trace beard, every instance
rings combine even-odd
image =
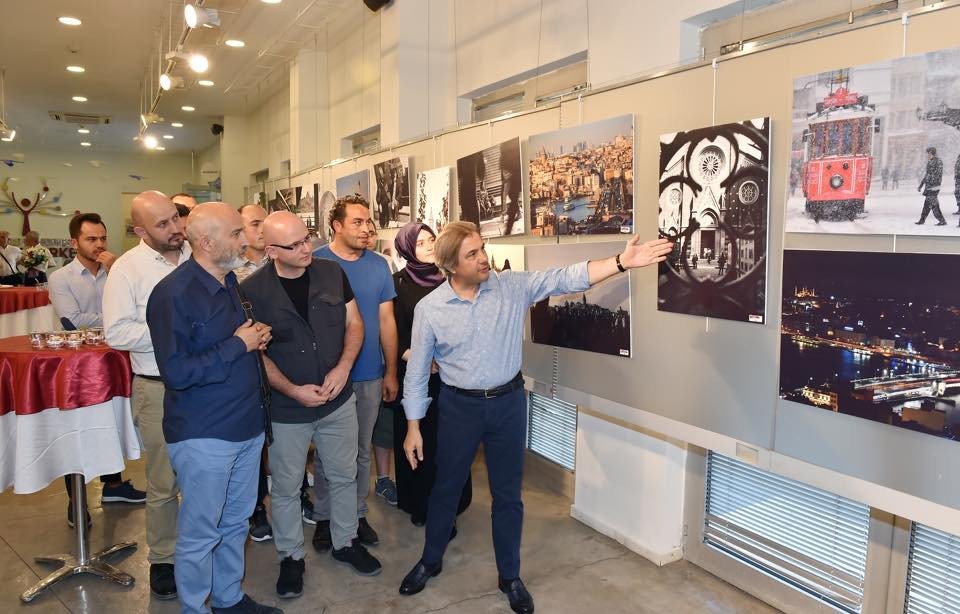
[[[244,262],[242,250],[237,251],[224,248],[218,253],[214,259],[214,261],[222,270],[233,270],[243,266]]]

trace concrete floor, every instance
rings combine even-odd
[[[273,541],[247,544],[245,591],[258,600],[283,608],[286,613],[313,612],[344,614],[445,612],[450,613],[510,613],[508,603],[497,587],[490,532],[490,501],[483,464],[474,467],[475,494],[472,506],[459,518],[459,535],[446,552],[443,574],[431,580],[424,592],[408,598],[396,592],[402,578],[419,557],[423,531],[410,523],[407,516],[372,496],[369,520],[380,536],[380,545],[369,550],[383,562],[383,573],[371,578],[357,576],[325,555],[317,555],[309,548],[314,526],[304,525],[309,550],[303,597],[282,601],[274,595],[278,565]],[[660,568],[569,517],[570,501],[529,480],[525,485],[525,516],[522,575],[540,613],[592,612],[671,613],[701,612],[763,613],[775,610],[684,560]],[[136,577],[137,583],[129,589],[105,583],[89,576],[72,577],[28,605],[20,602],[19,594],[48,572],[47,567],[33,563],[33,556],[74,551],[74,534],[65,523],[67,500],[61,480],[33,495],[0,494],[0,612],[175,613],[179,602],[162,602],[149,598],[143,506],[110,505],[100,508],[98,480],[87,487],[93,523],[90,542],[92,552],[122,540],[139,541],[140,548],[131,554],[117,554],[114,564]],[[141,489],[145,485],[142,460],[130,463],[125,474]]]

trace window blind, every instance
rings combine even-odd
[[[761,570],[841,610],[854,613],[861,611],[865,579],[870,507],[822,490],[760,470],[750,465],[710,451],[708,458],[704,542]]]
[[[575,468],[577,413],[577,405],[533,393],[529,393],[528,406],[528,425],[527,448],[571,471]]]
[[[906,594],[904,611],[908,614],[939,614],[947,612],[960,612],[960,537],[917,523],[913,523],[909,550]]]

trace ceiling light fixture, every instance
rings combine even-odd
[[[88,100],[86,97],[82,96],[73,96],[72,99],[75,102],[87,102]]]
[[[159,145],[154,148],[157,151],[165,151],[166,148],[163,146]]]
[[[142,141],[144,145],[147,149],[155,149],[158,145],[158,141],[156,137],[151,135],[148,135],[143,137]]]
[[[90,147],[91,145],[91,143],[87,142],[82,142],[79,144],[83,147]]]
[[[183,127],[183,124],[180,122],[175,122],[171,123],[171,125],[172,127],[179,128]]]
[[[278,4],[282,2],[282,0],[262,0],[263,3],[268,4]]]
[[[195,111],[195,107],[187,105],[181,107],[182,110],[187,112],[191,112]]]
[[[173,135],[165,134],[161,137],[164,139],[169,140],[175,139]]]
[[[62,16],[58,18],[58,22],[64,25],[71,26],[78,26],[82,24],[81,20],[77,18],[68,16]]]
[[[173,88],[177,87],[182,87],[184,84],[183,78],[178,76],[172,76],[168,73],[163,73],[159,79],[159,85],[164,91],[168,91]]]
[[[75,65],[71,65],[66,67],[66,70],[73,73],[83,73],[85,72],[85,68],[81,66]]]
[[[90,130],[85,128],[79,128],[77,131],[78,133],[83,134],[89,134],[90,132]]]
[[[9,132],[10,136],[8,136],[0,137],[0,141],[7,142],[11,142],[15,139],[16,131],[14,130]]]
[[[208,9],[197,6],[194,4],[189,3],[184,5],[184,19],[187,26],[192,29],[203,26],[208,28],[219,27],[220,23],[219,12],[215,9]]]
[[[188,64],[195,73],[205,73],[209,67],[209,62],[205,55],[197,53],[189,55]]]
[[[228,39],[223,43],[230,47],[237,48],[241,48],[245,46],[245,42],[241,40],[237,39]]]
[[[211,87],[215,85],[215,83],[211,80],[203,79],[198,81],[198,85],[206,87]]]

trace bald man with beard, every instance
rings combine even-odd
[[[357,486],[358,424],[356,398],[349,374],[362,346],[364,326],[350,284],[341,268],[334,262],[311,257],[311,235],[301,219],[290,212],[274,212],[265,219],[263,227],[266,250],[271,262],[250,276],[242,285],[255,311],[278,326],[264,360],[272,392],[274,444],[268,453],[273,485],[271,493],[274,539],[281,565],[276,590],[281,598],[295,598],[303,593],[305,543],[301,518],[300,493],[303,468],[311,441],[316,445],[317,457],[322,463],[323,475],[315,479],[326,479],[331,493],[329,530],[332,540],[332,558],[361,575],[374,575],[381,572],[381,563],[358,541]]]
[[[176,545],[176,584],[182,611],[187,614],[205,613],[208,596],[213,613],[280,613],[278,609],[257,603],[242,591],[247,520],[253,510],[257,485],[257,473],[269,413],[261,395],[261,372],[259,354],[271,339],[270,325],[250,319],[234,273],[246,245],[240,213],[224,203],[206,203],[193,208],[186,234],[194,256],[157,284],[148,302],[146,313],[159,369],[165,387],[163,432],[172,466],[182,493]]]
[[[179,492],[162,432],[164,389],[155,357],[153,343],[146,319],[146,311],[148,300],[157,283],[190,258],[191,250],[185,239],[175,204],[163,193],[151,190],[143,192],[133,199],[131,214],[134,231],[141,239],[138,245],[120,256],[112,266],[104,288],[102,310],[105,338],[108,346],[129,352],[133,370],[132,396],[134,419],[146,456],[145,470],[147,482],[146,519],[146,539],[149,551],[151,593],[155,598],[164,600],[177,598],[174,564]]]

